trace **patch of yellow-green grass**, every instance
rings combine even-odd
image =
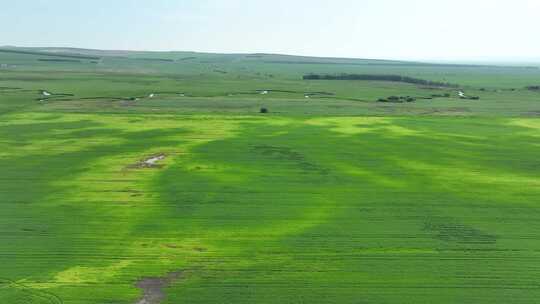
[[[307,120],[306,123],[310,125],[320,126],[329,128],[331,131],[345,135],[356,135],[379,131],[384,132],[384,134],[390,137],[395,136],[405,136],[418,135],[420,132],[393,124],[391,118],[377,117],[340,117],[338,118],[316,118]]]
[[[535,137],[539,137],[540,135],[540,119],[536,118],[515,118],[513,119],[509,119],[508,125],[513,126],[517,126],[522,127],[527,129],[528,130],[524,132],[522,132]]]

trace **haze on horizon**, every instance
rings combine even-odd
[[[473,1],[457,0],[365,0],[361,1],[347,0],[298,0],[293,2],[285,0],[262,1],[246,0],[157,0],[153,1],[125,0],[110,1],[102,0],[87,1],[53,0],[20,0],[5,4],[0,12],[0,25],[3,29],[0,45],[74,47],[104,49],[217,52],[222,53],[274,53],[317,56],[418,60],[469,61],[540,61],[540,42],[536,32],[540,25],[540,0],[477,0]]]

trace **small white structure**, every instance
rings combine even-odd
[[[465,98],[466,96],[464,92],[463,91],[459,91],[458,93],[460,97]]]
[[[155,95],[156,94],[152,93],[149,95],[149,98],[153,98]]]
[[[46,91],[42,91],[42,95],[45,96],[51,96],[51,93],[50,93]]]
[[[266,95],[270,92],[269,91],[265,90],[261,92],[262,95]]]

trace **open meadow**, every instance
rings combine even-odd
[[[180,52],[161,53],[42,48],[0,48],[0,303],[13,304],[344,303],[534,304],[540,296],[540,93],[540,68],[532,66],[504,66],[446,65],[396,61],[299,57],[267,54],[229,55]],[[388,74],[402,78],[384,81]]]

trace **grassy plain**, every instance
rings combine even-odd
[[[58,304],[261,303],[534,303],[540,296],[540,159],[540,94],[524,87],[540,84],[540,70],[532,67],[504,67],[452,66],[386,61],[294,57],[274,55],[228,55],[185,53],[104,52],[85,50],[31,49],[34,53],[0,52],[0,224],[0,298],[3,303]],[[361,81],[302,81],[302,74],[311,73],[370,73],[395,74],[460,84],[460,90],[482,98],[477,101],[459,99],[455,88],[420,87],[409,84]],[[393,95],[418,97],[413,103],[377,103],[376,99]],[[152,166],[144,162],[157,155],[166,157]],[[448,92],[449,98],[421,99]],[[143,286],[144,282],[159,282],[154,289]],[[259,114],[260,107],[268,107],[270,114]],[[90,58],[62,57],[67,53]]]

